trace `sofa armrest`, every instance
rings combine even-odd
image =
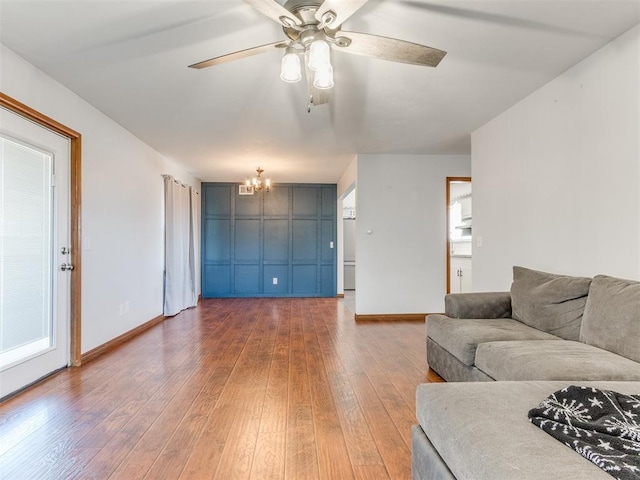
[[[488,292],[486,293],[469,293],[449,294],[445,296],[445,311],[446,315],[452,318],[475,318],[479,319],[506,318],[510,318],[512,314],[511,301],[511,296],[509,292]]]

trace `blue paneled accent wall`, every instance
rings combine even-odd
[[[336,295],[337,234],[336,211],[336,185],[320,184],[288,184],[273,186],[270,193],[259,192],[253,195],[238,195],[238,184],[218,183],[202,183],[202,294],[204,298],[221,297],[324,297]]]

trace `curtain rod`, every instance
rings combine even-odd
[[[195,187],[193,187],[182,182],[178,180],[170,174],[163,173],[160,175],[164,178],[168,178],[167,177],[171,179],[176,183],[180,185],[184,188],[193,188],[196,194],[197,195],[201,194],[199,193],[201,192],[195,191]]]

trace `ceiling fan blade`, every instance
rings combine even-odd
[[[438,49],[418,44],[397,39],[362,33],[354,32],[340,31],[337,40],[341,37],[346,37],[352,41],[348,46],[343,47],[336,43],[337,50],[355,54],[369,56],[389,61],[419,65],[436,67],[447,53]]]
[[[324,27],[330,30],[335,30],[345,21],[364,5],[369,1],[367,0],[325,0],[323,4],[318,9],[315,14],[316,19],[321,23],[325,14],[330,13],[333,15],[334,19],[327,23]]]
[[[200,69],[224,63],[259,54],[275,48],[279,48],[286,47],[289,43],[280,41],[272,43],[239,51],[232,53],[220,56],[214,58],[190,65],[189,68]]]
[[[424,0],[392,0],[396,3],[425,11],[429,13],[434,13],[480,22],[502,26],[512,27],[543,31],[558,34],[564,34],[577,35],[585,37],[594,37],[593,32],[588,32],[557,26],[547,23],[533,20],[514,17],[502,14],[483,11],[479,8],[478,9],[464,8],[456,6],[437,3]]]
[[[287,10],[281,5],[274,0],[243,0],[264,15],[281,24],[282,26],[292,28],[300,27],[302,23],[300,19]]]

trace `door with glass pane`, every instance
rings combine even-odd
[[[69,291],[71,268],[69,258],[69,167],[70,153],[69,140],[0,107],[0,398],[28,385],[69,363]]]

